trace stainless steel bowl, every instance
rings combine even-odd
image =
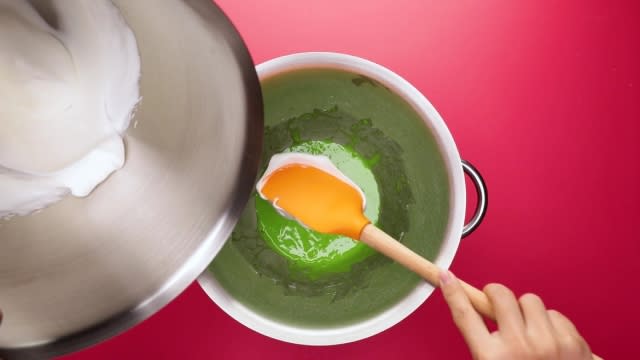
[[[128,163],[85,199],[69,198],[37,214],[0,222],[0,307],[5,315],[0,330],[0,358],[45,358],[79,349],[114,335],[141,321],[165,305],[190,284],[208,265],[226,240],[247,200],[256,176],[260,153],[263,129],[261,92],[252,61],[240,37],[223,13],[209,0],[186,0],[142,1],[116,0],[117,5],[136,35],[142,59],[141,103],[126,137]],[[32,0],[45,12],[50,11],[49,0]]]

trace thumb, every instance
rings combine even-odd
[[[457,278],[450,272],[446,270],[441,270],[439,275],[440,281],[440,286],[445,300],[450,308],[453,320],[465,339],[472,353],[475,353],[482,348],[486,340],[491,336],[481,316],[475,310]]]

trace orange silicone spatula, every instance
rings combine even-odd
[[[322,233],[341,234],[359,240],[392,259],[419,275],[434,286],[439,287],[439,274],[442,270],[433,263],[417,254],[371,223],[363,214],[366,200],[362,191],[336,168],[327,158],[300,154],[281,154],[274,156],[264,176],[258,183],[257,187],[261,196],[272,203],[279,211],[297,220],[305,226]],[[486,317],[495,320],[495,312],[485,293],[465,282],[460,280],[461,285],[476,310]],[[595,353],[592,359],[601,360]]]
[[[258,185],[258,189],[262,197],[271,202],[276,208],[294,218],[307,227],[322,233],[340,234],[361,241],[416,273],[434,286],[438,286],[440,269],[433,263],[417,254],[372,224],[363,214],[365,200],[362,193],[354,184],[346,182],[335,173],[325,167],[321,169],[308,162],[288,162],[281,159],[280,166],[267,172]],[[476,310],[488,318],[496,319],[491,303],[483,292],[465,282],[460,282]],[[314,160],[310,156],[302,160]]]

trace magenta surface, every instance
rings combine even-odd
[[[572,318],[597,354],[610,359],[640,359],[637,335],[640,313],[637,309],[640,239],[637,228],[640,206],[640,1],[512,1],[334,0],[312,1],[286,0],[221,0],[217,1],[242,33],[256,63],[293,52],[334,51],[356,55],[382,64],[406,78],[434,104],[450,128],[463,157],[473,162],[482,171],[489,188],[490,202],[487,217],[477,232],[463,240],[452,268],[458,276],[479,287],[491,281],[506,283],[518,294],[530,291],[540,294],[549,307],[557,309]],[[278,342],[253,332],[224,314],[195,283],[164,310],[125,334],[64,359],[368,359],[469,359],[468,351],[452,322],[441,295],[437,292],[405,321],[378,336],[352,344],[321,348],[299,346]]]

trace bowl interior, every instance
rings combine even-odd
[[[169,0],[156,5],[146,1],[123,1],[114,1],[136,36],[142,63],[141,102],[125,138],[127,161],[123,169],[115,173],[86,198],[68,198],[36,214],[0,222],[0,306],[4,314],[0,335],[0,358],[3,351],[38,349],[38,358],[45,358],[96,342],[135,324],[162,307],[194,280],[208,264],[227,238],[248,196],[257,171],[262,132],[262,105],[258,80],[251,60],[238,34],[219,9],[208,0]],[[49,1],[35,2],[46,7]]]
[[[422,116],[384,80],[331,66],[318,64],[261,77],[265,109],[265,135],[262,170],[272,155],[300,142],[318,140],[338,143],[354,150],[365,159],[374,160],[373,170],[381,196],[381,208],[379,225],[414,250],[432,260],[438,256],[442,243],[451,233],[451,179],[438,137],[426,126]],[[252,326],[256,331],[266,330],[267,334],[284,340],[305,343],[319,343],[312,340],[277,335],[277,327],[290,327],[303,334],[306,330],[336,329],[364,323],[396,306],[414,291],[420,282],[417,276],[377,254],[333,280],[314,287],[287,276],[287,267],[264,242],[256,226],[255,202],[250,200],[232,237],[209,267],[214,279],[206,285],[215,287],[214,301],[219,303],[231,298],[240,303],[242,310],[231,309],[225,304],[220,305],[234,316],[239,311],[259,322],[268,323],[268,327]]]

